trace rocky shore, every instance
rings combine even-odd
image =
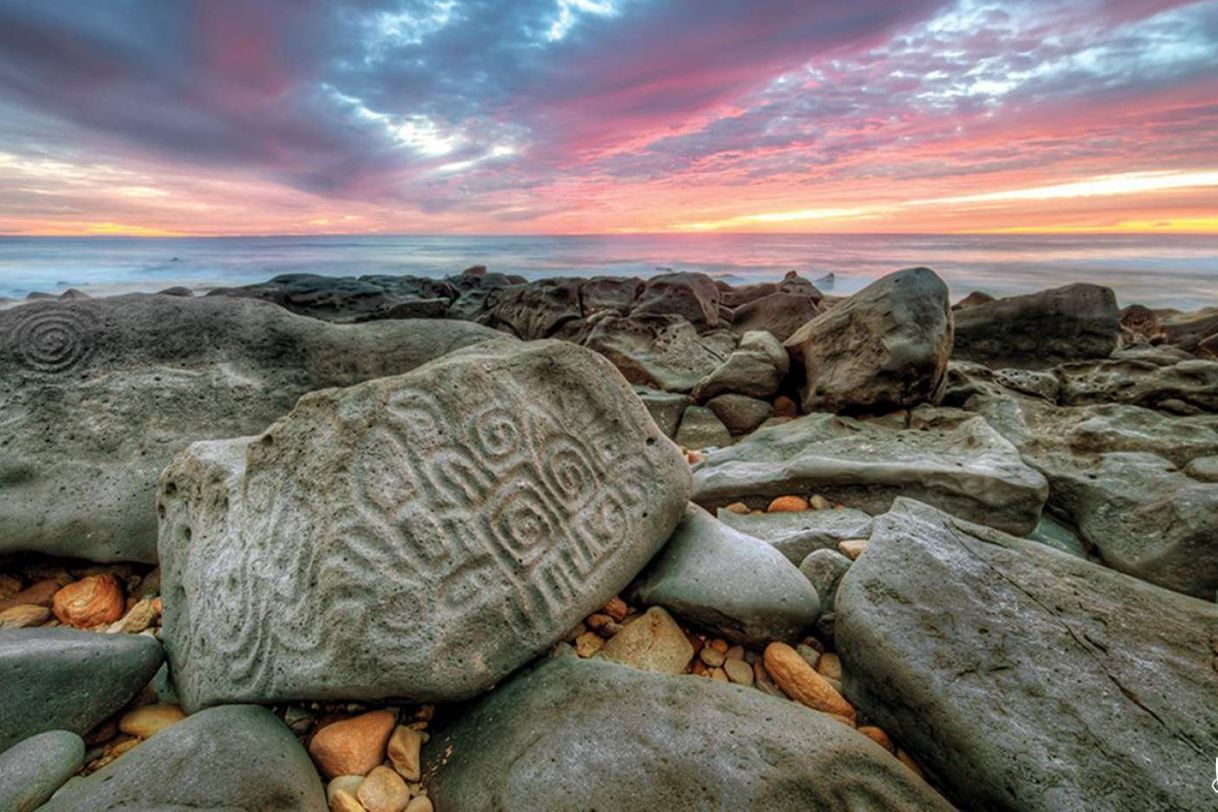
[[[230,809],[353,812],[634,809],[1212,809],[1218,718],[1218,316],[1119,308],[1111,289],[1079,284],[998,300],[977,291],[953,305],[943,281],[927,267],[893,272],[848,299],[828,296],[794,272],[781,282],[732,287],[700,274],[528,281],[475,267],[449,278],[288,276],[199,296],[185,289],[95,299],[73,293],[0,310],[0,810]]]

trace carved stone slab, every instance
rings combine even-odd
[[[180,694],[190,708],[226,702],[264,702],[295,698],[370,698],[453,699],[476,695],[543,650],[628,583],[670,535],[683,513],[691,482],[681,453],[658,429],[621,375],[604,359],[573,344],[494,342],[446,356],[408,374],[310,394],[286,417],[259,437],[195,444],[178,456],[161,478],[159,548],[164,576],[165,640]]]

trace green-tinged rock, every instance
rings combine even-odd
[[[717,448],[731,445],[732,437],[729,431],[714,413],[708,408],[700,406],[689,406],[684,412],[680,425],[674,439],[677,444],[684,448],[697,449],[713,447]]]
[[[808,554],[800,564],[799,570],[811,583],[820,597],[823,611],[833,613],[838,584],[853,562],[841,553],[831,549],[817,549]]]
[[[0,811],[5,812],[29,812],[38,808],[73,775],[82,768],[85,752],[85,745],[79,734],[58,730],[44,732],[24,740],[0,753]]]

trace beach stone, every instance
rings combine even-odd
[[[1059,365],[1054,371],[1060,381],[1060,404],[1065,405],[1083,405],[1095,403],[1121,403],[1179,412],[1179,406],[1168,408],[1179,403],[1192,412],[1218,412],[1218,361],[1194,359],[1163,365],[1153,361],[1115,358],[1096,361],[1081,361]]]
[[[420,780],[421,748],[426,739],[426,734],[421,731],[400,725],[394,729],[387,745],[387,757],[397,772],[407,781],[416,782]]]
[[[387,744],[395,727],[396,719],[389,711],[377,710],[327,724],[317,730],[308,744],[308,751],[323,775],[330,779],[344,775],[364,775],[383,762],[385,758]]]
[[[551,337],[563,326],[583,317],[580,301],[581,279],[550,277],[529,283],[497,289],[488,297],[485,314],[478,320],[493,327],[506,328],[520,339],[533,340]]]
[[[85,745],[81,737],[74,733],[57,730],[44,732],[26,739],[0,753],[0,810],[7,812],[31,812],[39,807],[84,765]]]
[[[889,274],[838,305],[819,314],[789,337],[784,344],[791,356],[792,367],[803,371],[802,405],[804,412],[861,409],[873,412],[908,407],[931,398],[941,388],[952,343],[952,320],[946,284],[929,268],[913,268]]]
[[[404,812],[433,812],[434,806],[432,802],[428,796],[415,796],[407,805]]]
[[[50,610],[45,607],[28,604],[20,604],[0,611],[0,629],[14,629],[40,626],[50,618]]]
[[[408,374],[310,394],[292,412],[259,437],[195,444],[166,470],[160,490],[164,638],[179,694],[187,710],[224,702],[344,699],[456,700],[478,694],[550,646],[624,587],[672,534],[688,501],[689,469],[679,450],[661,434],[632,390],[604,359],[571,343],[504,341],[448,355]]]
[[[321,782],[307,755],[290,730],[265,708],[246,705],[216,707],[194,714],[92,774],[63,788],[46,806],[41,807],[42,812],[83,812],[87,810],[183,810],[187,809],[298,810],[302,812],[325,812],[327,806]]]
[[[382,766],[377,766],[370,771],[357,790],[356,798],[367,812],[402,812],[410,800],[410,792],[404,780],[392,769]]]
[[[768,333],[780,342],[784,342],[801,327],[821,313],[818,303],[820,297],[801,293],[779,291],[759,298],[735,307],[732,316],[732,329],[743,335],[750,332],[763,331]]]
[[[58,579],[48,578],[36,582],[5,599],[0,601],[0,611],[20,606],[37,606],[49,608],[52,606],[54,597],[62,585]]]
[[[658,275],[645,280],[644,288],[637,298],[632,312],[636,315],[676,315],[698,328],[713,328],[719,325],[720,290],[713,280],[705,274],[682,272]]]
[[[601,652],[603,658],[641,670],[669,674],[682,674],[695,653],[693,647],[673,618],[661,607],[653,606],[640,616],[626,623],[621,630],[606,643]]]
[[[850,567],[852,560],[834,549],[823,548],[811,551],[799,565],[799,569],[812,585],[820,598],[822,608],[826,611],[833,611],[837,587],[841,578]]]
[[[65,730],[82,735],[127,704],[152,678],[164,657],[160,644],[151,637],[136,635],[106,635],[60,628],[45,629],[21,629],[0,631],[0,699],[0,751],[26,738],[48,730]]]
[[[163,704],[144,705],[124,714],[118,720],[118,728],[120,732],[143,739],[148,738],[186,718],[185,714],[177,704]]]
[[[737,659],[727,659],[724,663],[723,669],[731,682],[746,686],[751,686],[754,681],[754,674],[753,667],[748,663],[743,660]]]
[[[948,809],[946,803],[870,739],[826,716],[742,686],[638,671],[597,660],[557,657],[508,682],[438,729],[423,755],[428,794],[438,809],[715,809],[727,810],[890,809]]]
[[[952,306],[953,311],[961,310],[995,301],[995,296],[982,291],[973,291]]]
[[[1218,455],[1213,455],[1194,458],[1187,463],[1183,470],[1185,474],[1196,481],[1210,483],[1218,483]]]
[[[742,337],[739,344],[719,367],[697,383],[691,394],[699,403],[723,394],[740,395],[761,399],[770,398],[777,392],[789,370],[789,356],[779,341],[770,332],[746,332]]]
[[[1019,296],[999,299],[958,310],[955,314],[955,335],[952,351],[953,358],[980,362],[993,366],[1045,368],[1058,363],[1086,358],[1105,358],[1116,349],[1120,333],[1120,314],[1114,293],[1110,288],[1079,283]]]
[[[725,524],[750,536],[760,539],[773,546],[794,564],[801,564],[809,554],[816,550],[825,549],[836,552],[838,543],[843,540],[869,536],[874,518],[865,512],[851,508],[821,511],[807,511],[796,513],[769,513],[757,515],[724,515],[728,512],[721,508],[717,512],[717,518]],[[823,608],[830,606],[830,602],[822,601]]]
[[[100,561],[155,561],[157,515],[153,498],[159,473],[179,450],[196,440],[246,435],[263,430],[308,391],[404,372],[451,350],[500,334],[479,325],[444,321],[396,321],[362,325],[334,325],[295,315],[267,302],[224,297],[179,298],[154,294],[134,294],[74,301],[40,301],[0,311],[0,511],[0,553],[25,550]]]
[[[57,620],[66,626],[78,628],[87,628],[113,622],[122,618],[125,612],[125,597],[117,578],[111,572],[88,576],[63,586],[54,596],[52,610]]]
[[[1023,463],[1015,447],[981,418],[960,413],[959,420],[944,420],[944,427],[929,426],[923,429],[892,429],[882,425],[819,412],[754,432],[731,447],[714,450],[693,470],[694,500],[708,509],[739,501],[760,508],[776,495],[813,491],[831,500],[876,514],[884,512],[898,494],[917,498],[964,517],[1017,533],[1028,533],[1035,528],[1049,490],[1043,476]],[[796,564],[812,549],[802,547],[791,559]]]
[[[358,801],[353,793],[345,789],[338,789],[328,795],[329,812],[367,812],[361,803]]]
[[[629,592],[636,604],[661,605],[680,618],[734,642],[761,645],[772,640],[790,640],[815,622],[820,609],[817,593],[796,567],[772,546],[730,528],[696,505],[690,505],[670,540],[634,582]]]
[[[691,405],[686,408],[674,440],[680,447],[694,449],[729,446],[734,440],[727,428],[709,408]]]
[[[876,524],[868,550],[842,579],[837,596],[837,651],[844,665],[844,692],[869,719],[918,756],[921,765],[961,808],[1046,810],[1083,809],[1201,809],[1212,803],[1208,787],[1218,746],[1218,678],[1212,639],[1218,624],[1218,605],[1173,593],[1054,550],[960,520],[912,500],[901,499]]]
[[[772,414],[772,405],[767,401],[736,394],[721,394],[709,400],[706,405],[733,435],[746,434],[754,430],[764,423]]]
[[[766,647],[764,657],[765,667],[775,684],[791,699],[814,710],[852,720],[857,712],[828,680],[814,669],[789,645],[775,641]]]
[[[636,392],[656,424],[667,437],[671,438],[675,437],[682,417],[691,399],[686,395],[682,394],[662,392],[644,387],[635,387]]]
[[[738,338],[727,330],[712,331],[702,334],[691,324],[679,315],[606,316],[592,323],[582,344],[606,357],[630,383],[670,392],[688,393],[704,378],[721,366],[735,348]]]

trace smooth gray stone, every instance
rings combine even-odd
[[[105,634],[59,628],[0,630],[0,750],[36,734],[50,730],[65,730],[82,735],[122,707],[148,683],[164,659],[161,644],[147,635]]]
[[[815,493],[873,514],[884,513],[897,495],[917,498],[965,518],[1021,535],[1034,530],[1049,491],[1044,477],[1022,461],[1016,448],[981,419],[952,409],[954,415],[920,429],[894,429],[877,422],[865,422],[824,413],[810,414],[784,424],[758,430],[732,446],[711,452],[694,470],[694,501],[710,509],[739,501],[761,509],[776,495]],[[810,550],[803,551],[796,563]]]
[[[731,445],[733,439],[727,428],[708,407],[691,405],[686,408],[674,439],[677,444],[687,449],[717,448]]]
[[[834,611],[837,588],[842,577],[850,568],[852,561],[841,553],[831,549],[818,549],[808,554],[800,564],[799,570],[811,583],[820,597],[823,610],[827,613]]]
[[[699,382],[691,394],[697,400],[702,401],[724,394],[742,395],[762,399],[770,398],[775,394],[789,371],[789,356],[779,341],[768,332],[756,331],[743,334],[738,346],[719,367]]]
[[[39,807],[74,774],[80,770],[84,763],[85,745],[80,736],[71,732],[58,730],[44,732],[26,739],[0,753],[0,812],[29,812]]]
[[[1218,623],[1218,606],[1156,587],[1038,544],[967,523],[922,504],[902,499],[877,523],[868,545],[838,587],[836,640],[847,698],[917,757],[921,765],[966,809],[1053,810],[1213,809],[1213,759],[1218,751],[1218,675],[1214,644]]]
[[[34,302],[0,312],[0,542],[0,553],[23,550],[101,561],[155,561],[157,516],[153,497],[158,476],[174,455],[192,441],[255,434],[287,412],[305,392],[405,372],[453,349],[502,335],[479,325],[446,321],[393,321],[359,325],[336,325],[292,314],[269,302],[221,296],[186,298],[148,293],[94,299]]]
[[[683,619],[733,641],[760,646],[774,640],[792,640],[817,620],[820,604],[816,592],[795,566],[772,546],[730,528],[699,507],[691,504],[671,538],[629,589],[635,603],[648,606],[659,604]]]
[[[1039,542],[1062,552],[1085,559],[1089,558],[1085,547],[1075,532],[1045,513],[1036,529],[1027,537],[1031,540]]]
[[[767,401],[736,394],[721,394],[708,401],[706,405],[719,419],[732,435],[746,434],[756,429],[772,416],[773,410],[772,405]]]
[[[766,513],[758,515],[736,513],[723,509],[716,511],[720,521],[748,535],[765,541],[775,547],[793,564],[800,564],[813,551],[821,549],[837,550],[839,541],[869,537],[873,522],[873,516],[857,509],[844,508],[830,510]]]
[[[503,810],[507,812],[579,810],[809,810],[813,809],[934,810],[950,808],[940,797],[878,745],[833,718],[753,689],[695,677],[654,674],[603,661],[561,656],[511,680],[435,730],[423,751],[425,783],[437,810]]]
[[[289,729],[266,708],[249,705],[232,705],[208,709],[187,717],[88,777],[71,783],[40,809],[44,812],[105,812],[123,810],[237,810],[325,812],[327,806],[321,781],[311,759]]]
[[[667,437],[675,437],[685,410],[690,403],[690,398],[683,394],[663,392],[643,387],[634,387],[636,391],[652,418]]]
[[[464,699],[481,693],[542,652],[628,584],[670,537],[688,504],[690,470],[680,450],[659,431],[633,390],[605,359],[570,342],[501,340],[450,354],[407,374],[309,394],[288,415],[258,437],[193,444],[165,470],[160,491],[164,639],[178,693],[187,709],[233,702],[269,703],[289,700]]]

